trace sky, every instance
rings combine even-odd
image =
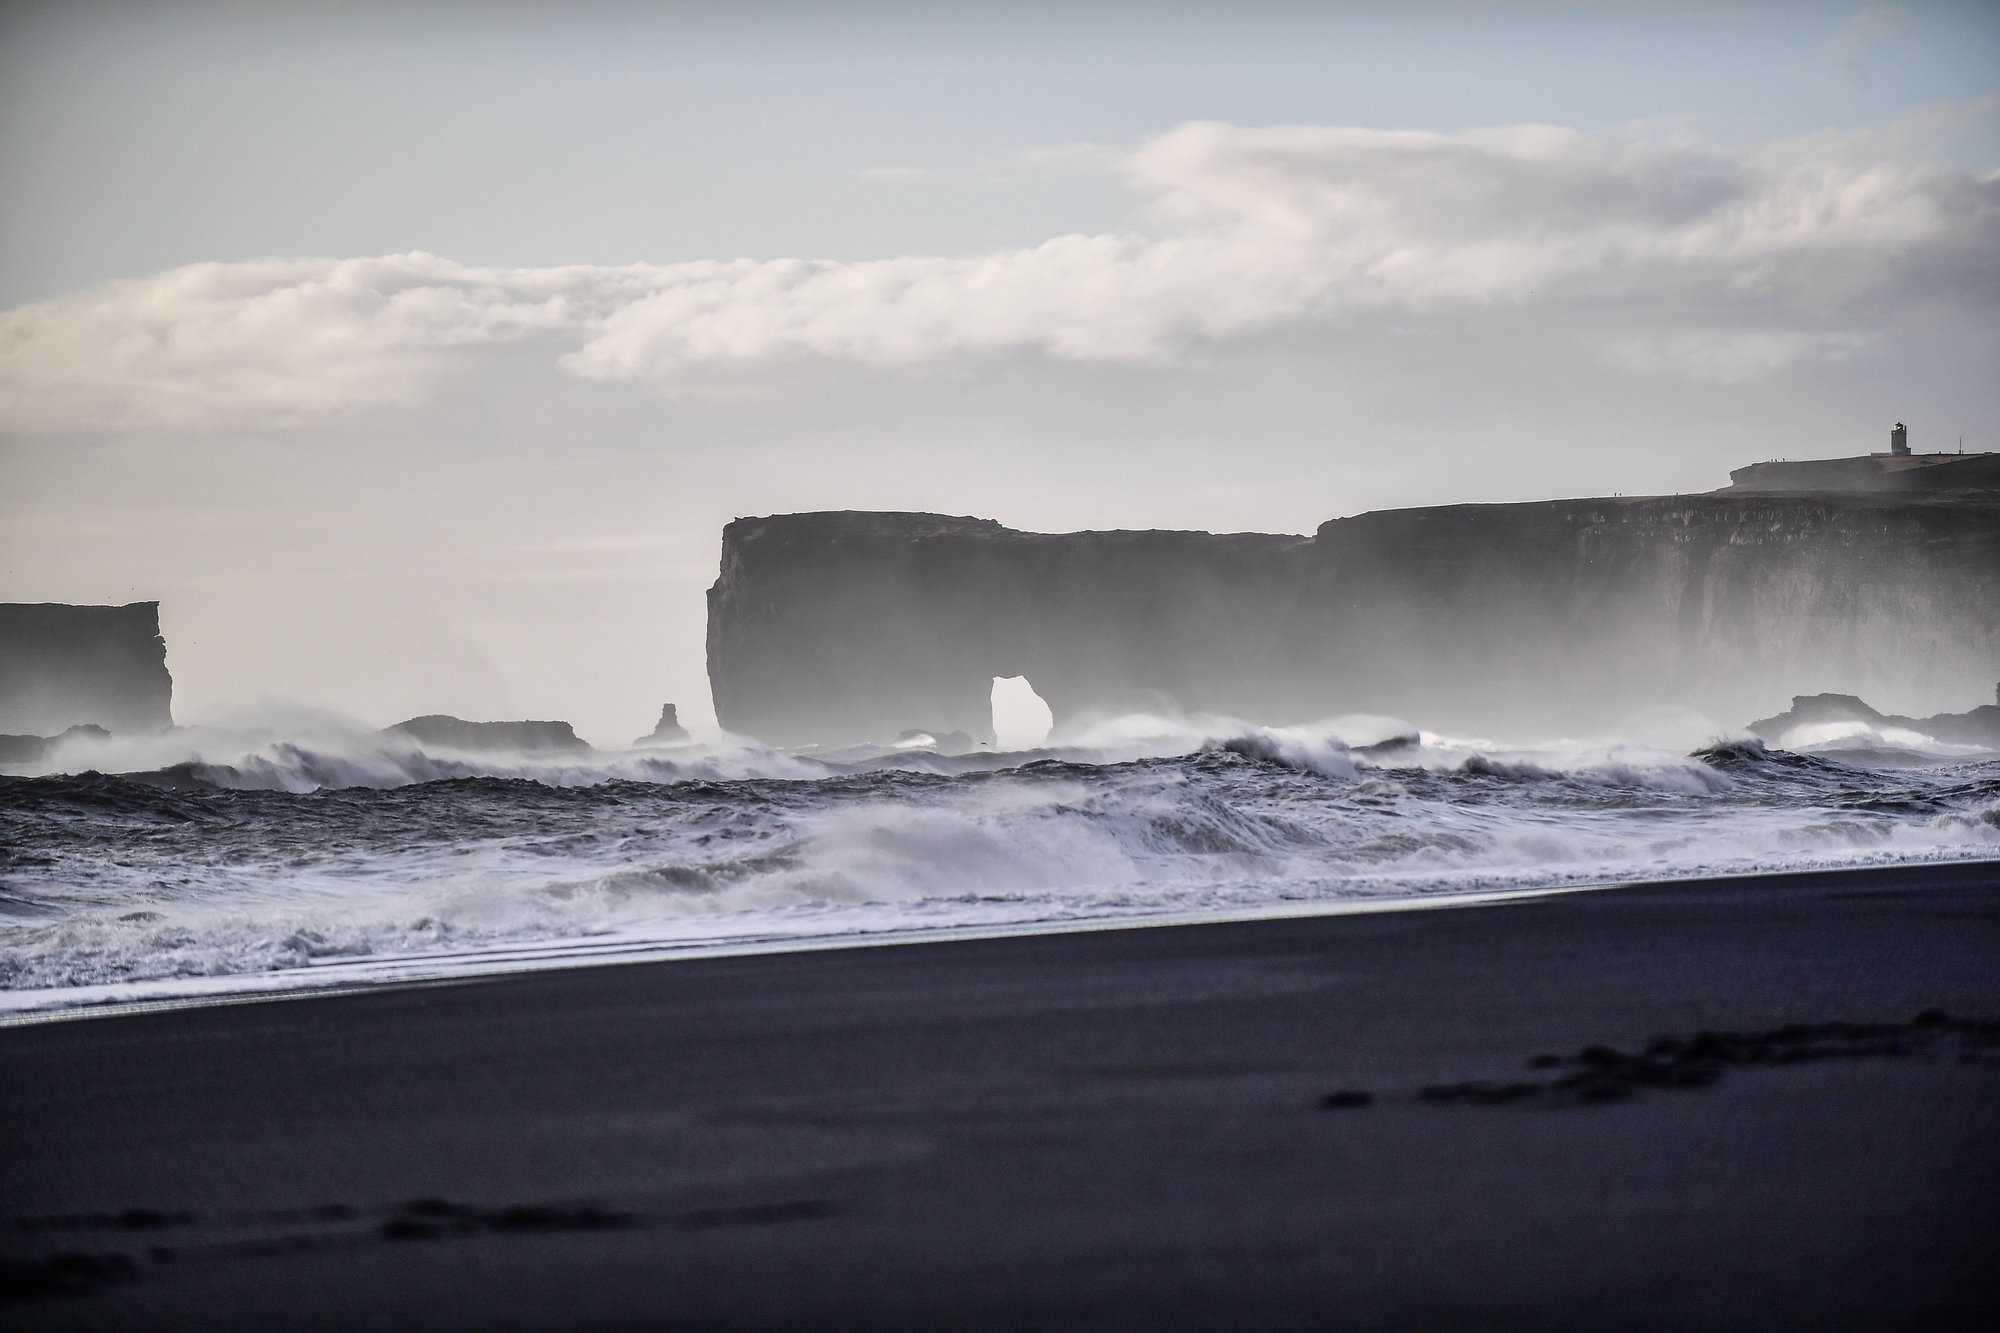
[[[324,710],[376,727],[419,713],[567,719],[599,745],[647,733],[665,700],[708,722],[703,599],[729,518],[808,509],[904,509],[975,515],[1027,529],[1161,528],[1308,533],[1327,519],[1385,507],[1714,489],[1750,461],[1869,452],[1902,419],[1917,450],[2000,446],[2000,8],[1981,4],[576,4],[98,3],[0,4],[0,601],[159,602],[183,723]]]

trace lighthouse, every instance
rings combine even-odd
[[[1907,429],[1903,423],[1899,422],[1892,427],[1890,434],[1891,452],[1892,456],[1909,456],[1911,452],[1908,445]]]

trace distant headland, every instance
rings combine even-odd
[[[1944,711],[1990,695],[2000,664],[2000,455],[1899,455],[1744,468],[1718,493],[1412,508],[1330,520],[1310,536],[1184,531],[1029,533],[986,519],[921,513],[825,512],[738,519],[724,529],[719,579],[709,592],[708,666],[721,725],[779,745],[843,745],[893,736],[915,724],[991,740],[989,695],[993,678],[1026,676],[1060,723],[1096,712],[1187,710],[1273,724],[1351,713],[1391,714],[1434,727],[1574,734],[1660,703],[1684,703],[1733,724],[1805,689],[1904,700]],[[1827,482],[1866,470],[1888,485]]]
[[[2000,452],[1915,453],[1910,447],[1907,427],[1898,422],[1891,430],[1889,451],[1845,458],[1795,461],[1774,459],[1731,471],[1731,491],[1798,491],[1939,492],[2000,489]]]
[[[102,729],[114,733],[152,733],[172,725],[172,678],[166,666],[166,644],[159,627],[159,603],[149,601],[117,606],[78,606],[52,603],[0,604],[0,733],[37,737],[52,736],[78,727]]]
[[[1887,454],[1742,467],[1721,492],[1385,510],[1325,522],[1313,536],[1185,531],[1021,532],[986,518],[848,511],[737,519],[723,530],[720,576],[709,592],[708,669],[722,726],[780,746],[839,746],[924,733],[990,742],[993,679],[1026,676],[1060,723],[1099,711],[1205,712],[1276,724],[1346,713],[1395,714],[1433,727],[1556,730],[1605,726],[1649,704],[1686,703],[1732,725],[1801,690],[1892,699],[1941,713],[1987,695],[2000,671],[2000,454],[1914,454],[1899,426]],[[152,734],[174,724],[157,602],[121,606],[0,605],[0,762],[31,762],[63,736]],[[389,733],[430,746],[557,753],[590,749],[562,722],[471,723],[437,714],[396,724]],[[671,703],[641,748],[686,741]]]

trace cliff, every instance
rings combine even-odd
[[[151,733],[171,726],[172,680],[165,663],[166,646],[159,630],[157,602],[142,602],[119,606],[77,606],[58,604],[0,604],[0,733],[52,736],[77,725],[95,725],[116,733]]]
[[[1876,454],[1837,459],[1765,461],[1732,471],[1730,491],[1950,491],[1983,490],[2000,491],[2000,453],[1967,454]]]
[[[1061,718],[1090,705],[1142,704],[1164,693],[1191,700],[1206,697],[1210,676],[1233,665],[1251,671],[1263,656],[1259,640],[1292,597],[1297,574],[1288,552],[1311,544],[1299,537],[1168,532],[1023,533],[988,520],[922,514],[838,512],[737,520],[724,529],[721,575],[709,594],[708,670],[721,725],[778,744],[841,744],[890,738],[914,725],[989,739],[992,677],[1026,675]]]
[[[817,513],[737,520],[724,530],[721,575],[709,594],[708,666],[721,725],[779,744],[842,744],[890,736],[915,723],[990,738],[989,692],[993,676],[1026,675],[1061,722],[1088,711],[1172,707],[1276,724],[1350,712],[1390,713],[1438,730],[1578,732],[1654,704],[1690,704],[1727,723],[1758,715],[1804,687],[1944,704],[1989,692],[2000,658],[2000,498],[1974,494],[1722,494],[1445,507],[1371,513],[1324,523],[1313,537],[1187,532],[1022,533],[988,520],[905,513]]]

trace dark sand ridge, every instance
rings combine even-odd
[[[322,999],[94,1019],[0,1030],[0,1253],[9,1259],[0,1324],[26,1329],[1285,1328],[1991,1328],[2000,1293],[2000,1031],[1971,1020],[2000,1019],[2000,863],[1632,887],[1471,909],[1090,933],[602,968]],[[1369,1105],[1321,1108],[1342,1089],[1372,1093]],[[1662,1032],[1685,1040],[1630,1058]]]

